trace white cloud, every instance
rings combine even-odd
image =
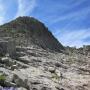
[[[34,10],[36,6],[36,0],[18,0],[18,10],[16,14],[15,18],[19,16],[24,16],[29,14],[32,13],[33,9]]]
[[[87,16],[88,13],[90,13],[90,7],[87,7],[83,9],[75,12],[71,12],[68,14],[66,14],[62,16],[60,16],[52,21],[52,24],[62,21],[70,19],[71,20],[75,20],[82,19]]]
[[[5,9],[3,4],[1,2],[0,5],[0,25],[4,23],[5,19]]]
[[[74,2],[69,6],[72,7],[76,7],[80,5],[86,1],[87,0],[75,0],[71,1]]]
[[[3,16],[1,17],[0,15],[0,25],[4,23],[4,19],[5,20]]]
[[[86,29],[80,30],[63,30],[59,32],[59,31],[54,34],[61,43],[66,46],[72,46],[81,47],[83,45],[88,45],[89,44],[90,46],[90,42],[84,42],[84,38],[85,39],[89,37],[90,37],[90,28]]]

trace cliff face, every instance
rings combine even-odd
[[[21,17],[17,18],[16,20],[14,20],[9,23],[5,24],[0,27],[0,32],[1,32],[0,36],[2,37],[3,36],[8,36],[12,37],[16,39],[17,44],[22,44],[22,45],[26,44],[28,45],[32,44],[36,45],[45,49],[48,49],[56,51],[60,51],[64,49],[64,48],[52,34],[44,24],[32,17]]]

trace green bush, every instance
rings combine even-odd
[[[52,74],[52,79],[54,79],[58,80],[60,77],[55,73]]]
[[[5,82],[6,78],[5,75],[0,75],[0,84],[1,86],[5,86]]]

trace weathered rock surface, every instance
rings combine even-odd
[[[1,60],[5,62],[4,63],[0,62],[0,64],[4,65],[2,67],[2,69],[0,66],[0,73],[2,73],[6,75],[6,78],[5,85],[6,83],[8,87],[9,86],[17,88],[17,90],[89,90],[90,88],[90,57],[88,56],[89,54],[87,56],[80,53],[73,53],[72,56],[70,55],[65,54],[61,53],[54,52],[52,53],[46,50],[40,48],[36,49],[37,48],[24,47],[20,47],[20,51],[16,51],[18,52],[18,54],[24,53],[25,56],[22,56],[22,58],[18,56],[17,59],[13,59],[9,57],[1,57]],[[19,47],[18,48],[19,50]],[[8,63],[10,64],[7,64]]]
[[[16,50],[14,40],[9,37],[2,37],[4,38],[0,37],[0,55],[2,56],[8,54],[10,55],[8,56],[14,57]]]

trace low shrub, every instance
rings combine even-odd
[[[5,75],[0,75],[0,84],[1,86],[5,86],[5,82],[6,78]]]

